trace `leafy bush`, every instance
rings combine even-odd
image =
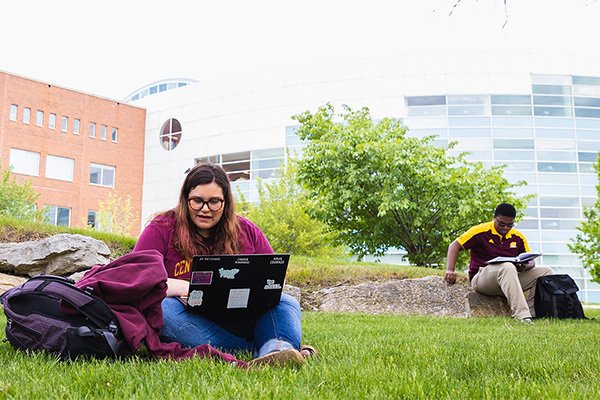
[[[275,252],[309,256],[338,256],[343,254],[343,250],[332,245],[332,233],[326,231],[326,226],[321,222],[309,216],[306,212],[307,201],[303,189],[295,182],[295,169],[293,163],[289,163],[283,168],[284,172],[279,180],[268,184],[258,181],[259,199],[259,204],[251,204],[242,199],[239,212],[260,227],[267,237]]]
[[[433,267],[443,267],[448,245],[472,225],[491,220],[492,212],[499,203],[511,202],[518,210],[523,210],[530,196],[517,197],[513,190],[526,182],[511,183],[502,176],[503,167],[495,166],[487,169],[482,163],[469,162],[465,153],[454,155],[452,142],[445,148],[436,145],[433,137],[417,138],[407,135],[407,129],[400,120],[386,118],[375,122],[366,107],[355,112],[347,107],[338,115],[329,103],[313,114],[308,111],[294,117],[301,124],[296,134],[307,143],[298,162],[298,180],[308,191],[312,201],[308,203],[310,215],[327,224],[330,229],[340,232],[339,239],[360,257],[371,254],[382,255],[390,248],[405,249],[410,264]]]
[[[20,185],[17,181],[15,177],[11,175],[11,169],[2,170],[0,167],[0,216],[10,216],[21,219],[30,221],[41,220],[42,216],[42,211],[36,209],[36,202],[40,195],[33,189],[30,181],[26,181]]]
[[[583,264],[589,271],[595,282],[600,282],[600,200],[598,197],[593,205],[584,209],[584,214],[585,218],[578,227],[579,233],[571,241],[568,246],[570,250],[578,255]],[[600,179],[600,172],[597,162],[594,166]],[[600,196],[600,185],[596,185],[596,190]],[[600,153],[598,157],[600,160]]]

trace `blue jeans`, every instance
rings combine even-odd
[[[221,316],[212,320],[197,313],[189,311],[178,299],[170,297],[164,299],[162,303],[164,326],[160,334],[162,342],[177,342],[186,347],[193,347],[203,344],[207,344],[229,353],[242,350],[252,351],[255,357],[259,357],[274,351],[290,348],[300,349],[301,337],[301,312],[299,303],[295,298],[283,293],[279,305],[263,314],[255,316],[244,314],[238,314],[234,316]]]

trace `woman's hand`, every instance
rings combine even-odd
[[[189,282],[186,280],[177,279],[171,278],[167,278],[167,290],[166,297],[187,297],[189,290]]]

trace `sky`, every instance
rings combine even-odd
[[[0,70],[101,96],[119,100],[146,84],[168,78],[189,78],[204,81],[287,65],[297,65],[374,55],[450,51],[557,51],[580,54],[600,54],[600,0],[507,0],[506,11],[503,0],[460,0],[456,6],[457,0],[1,0],[0,7]]]

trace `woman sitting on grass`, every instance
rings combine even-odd
[[[252,351],[255,358],[248,364],[285,364],[300,365],[304,358],[316,354],[311,346],[301,346],[301,312],[299,303],[291,296],[283,293],[279,305],[260,315],[247,313],[242,316],[227,314],[205,316],[187,309],[179,298],[188,296],[191,260],[194,255],[245,254],[272,254],[273,250],[263,232],[250,221],[236,214],[233,196],[227,175],[221,167],[208,163],[196,165],[188,172],[180,191],[179,202],[175,208],[160,214],[153,219],[140,236],[133,251],[155,249],[163,254],[168,278],[167,296],[162,303],[164,326],[161,332],[161,340],[168,342],[177,342],[189,348],[206,343],[227,352],[245,350]]]

